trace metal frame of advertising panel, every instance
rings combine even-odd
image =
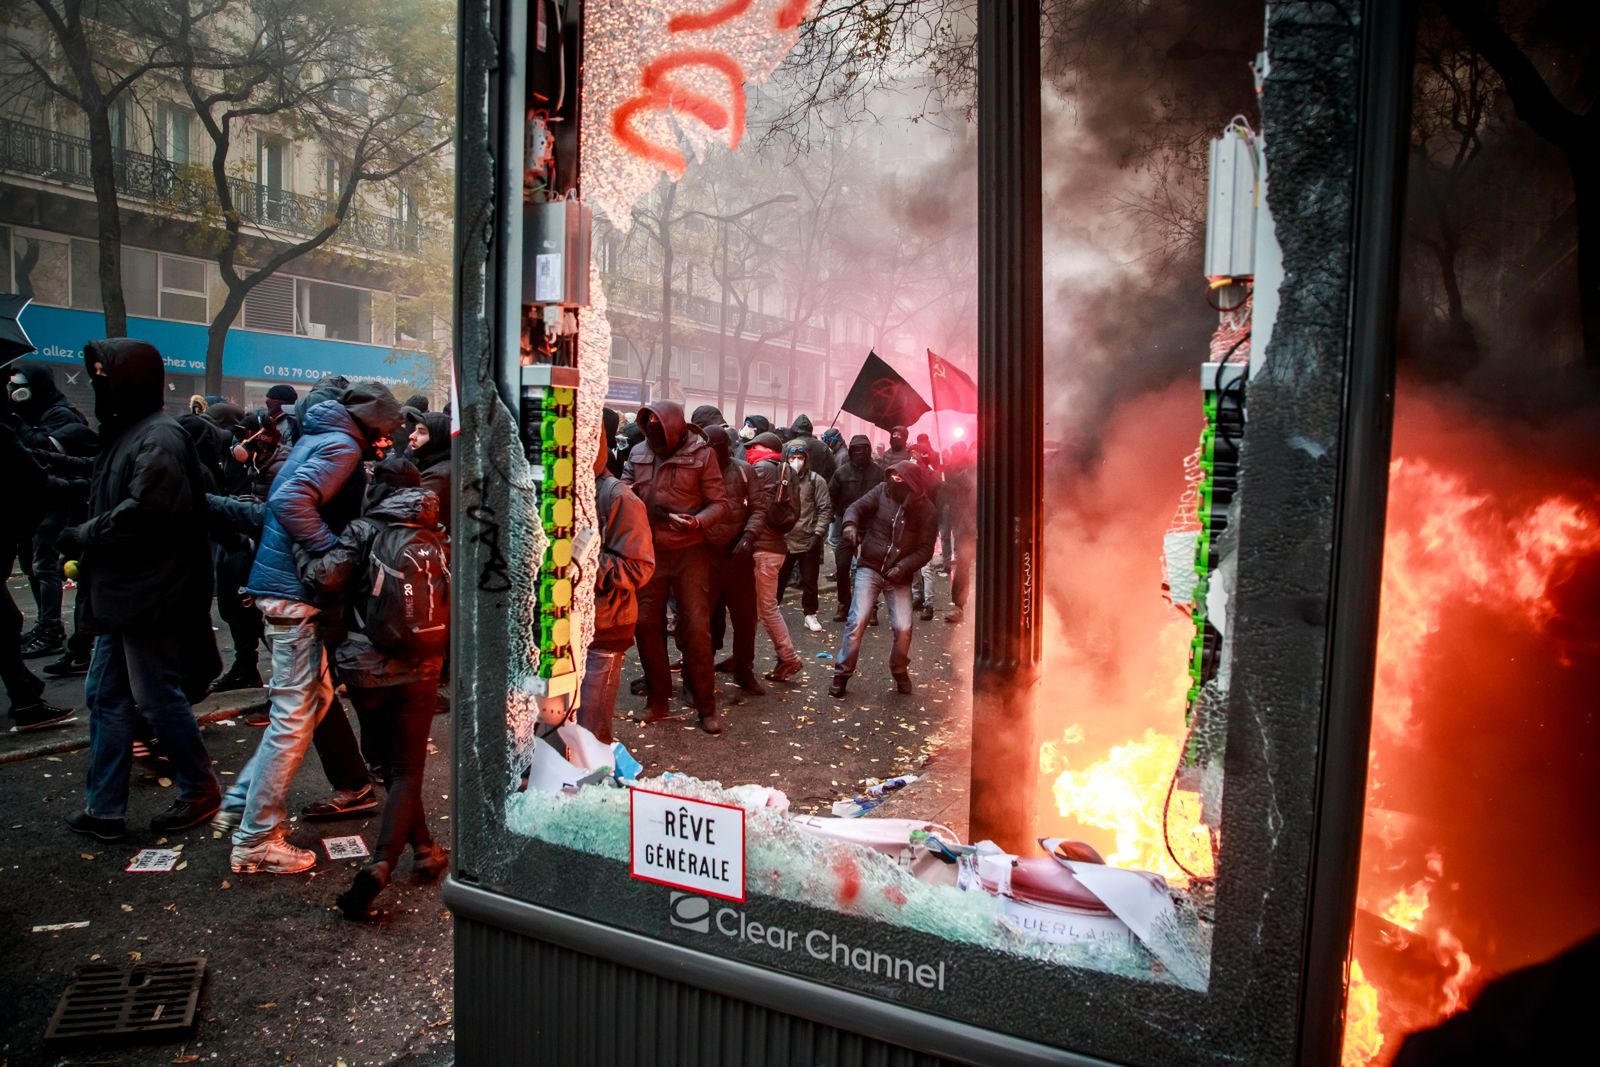
[[[1251,426],[1244,447],[1236,658],[1228,711],[1227,784],[1209,987],[1204,992],[1038,962],[752,892],[742,906],[715,901],[704,925],[674,921],[668,889],[630,878],[626,864],[522,836],[506,828],[505,665],[512,614],[502,541],[515,506],[504,457],[520,446],[516,399],[521,249],[521,116],[528,6],[511,0],[461,0],[456,327],[458,414],[453,682],[455,866],[445,894],[456,920],[456,1026],[462,1063],[1335,1063],[1361,816],[1392,403],[1395,269],[1411,67],[1409,3],[1274,3],[1267,6],[1269,68],[1261,112],[1272,170],[1270,196],[1286,277],[1265,373],[1251,383]],[[1013,416],[983,427],[982,534],[994,551],[979,569],[979,690],[1011,700],[1032,684],[1038,637],[1026,627],[1032,540],[1007,517],[1034,510],[1038,475],[999,477],[998,457],[1039,454],[1039,198],[1023,194],[980,213],[980,377],[984,405]],[[994,178],[994,201],[1038,183],[1037,63],[1007,62],[1037,49],[1038,3],[986,0],[980,7],[981,172]],[[936,968],[941,988],[890,982],[739,934],[752,922],[845,942]]]

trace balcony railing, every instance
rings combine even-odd
[[[0,170],[92,189],[89,140],[8,119],[0,119]],[[158,156],[114,147],[113,168],[118,195],[160,203],[180,211],[196,213],[216,204],[216,195],[208,177],[196,181],[185,176],[186,168]],[[303,237],[314,236],[325,227],[337,207],[333,201],[277,189],[246,179],[229,179],[230,197],[244,222]],[[418,225],[369,210],[351,208],[334,238],[376,252],[415,253],[432,235]]]

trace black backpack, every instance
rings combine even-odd
[[[788,464],[779,460],[780,478],[766,515],[767,525],[777,533],[786,534],[797,524],[799,516],[799,505],[797,499],[797,489]]]
[[[413,661],[443,655],[448,646],[450,589],[448,541],[441,530],[393,522],[383,524],[372,543],[368,567],[368,593],[357,615],[361,630],[378,650],[393,656]]]

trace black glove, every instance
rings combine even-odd
[[[841,530],[841,544],[845,545],[851,548],[857,547],[859,543],[859,536],[857,528],[854,524],[845,524]]]
[[[754,543],[752,538],[747,535],[740,538],[732,547],[729,554],[737,558],[748,558],[754,553]]]

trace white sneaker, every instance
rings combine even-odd
[[[315,852],[298,848],[279,838],[274,838],[255,846],[233,846],[229,864],[233,873],[299,874],[317,865]]]
[[[823,628],[816,615],[806,615],[804,619],[804,624],[809,631],[816,632],[821,632]]]

